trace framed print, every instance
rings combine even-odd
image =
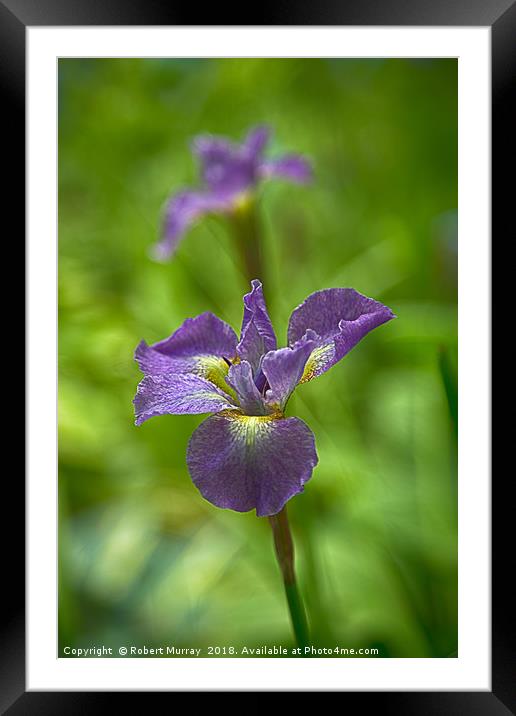
[[[348,702],[363,699],[394,713],[509,713],[515,708],[506,613],[507,487],[491,481],[490,415],[491,227],[499,233],[510,201],[502,178],[513,142],[507,105],[514,64],[515,5],[508,2],[479,7],[388,3],[309,11],[283,9],[254,25],[190,25],[156,3],[89,8],[83,3],[2,4],[2,80],[11,123],[8,135],[19,148],[9,189],[12,203],[25,201],[27,289],[27,437],[25,610],[22,534],[12,539],[12,606],[2,642],[2,708],[9,714],[89,712],[110,705],[113,698],[170,698],[168,692],[339,692]],[[17,483],[12,504],[24,503]],[[26,175],[19,158],[26,145]]]

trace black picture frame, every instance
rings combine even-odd
[[[492,34],[492,233],[502,241],[502,231],[513,235],[512,212],[514,181],[507,181],[516,154],[514,122],[509,108],[516,70],[516,0],[403,0],[320,0],[317,4],[286,2],[261,7],[254,17],[238,17],[219,5],[203,9],[203,25],[321,25],[490,26]],[[4,194],[5,210],[18,218],[12,238],[24,245],[21,236],[25,211],[25,40],[27,26],[128,25],[199,25],[188,20],[200,18],[198,8],[176,7],[166,0],[106,0],[102,3],[82,0],[0,0],[0,75],[4,128],[3,136],[12,152]],[[516,713],[516,690],[515,635],[508,626],[514,598],[510,588],[509,550],[513,505],[508,493],[511,481],[503,477],[493,481],[492,574],[492,691],[440,692],[340,692],[343,710],[368,707],[397,715],[457,714],[493,716]],[[4,484],[4,499],[15,526],[4,539],[4,580],[2,594],[4,601],[0,639],[0,710],[12,716],[74,714],[88,714],[119,707],[119,699],[130,697],[132,707],[150,709],[157,698],[174,698],[171,693],[25,692],[24,533],[24,485],[22,476],[8,470],[9,478]]]

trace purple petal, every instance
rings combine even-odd
[[[270,387],[266,395],[267,403],[282,411],[286,404],[291,394],[300,381],[304,373],[306,363],[317,344],[318,335],[308,330],[305,336],[291,347],[269,352],[264,356],[261,367]]]
[[[268,412],[265,405],[263,398],[253,379],[253,371],[251,365],[246,360],[239,363],[235,364],[230,367],[227,381],[234,389],[238,398],[239,404],[243,411],[247,415],[264,415]]]
[[[254,160],[258,159],[263,152],[270,137],[270,129],[263,125],[254,128],[248,132],[243,145],[250,155]]]
[[[183,191],[171,197],[166,205],[162,229],[161,239],[154,248],[153,253],[155,260],[167,260],[175,251],[178,244],[185,232],[196,219],[207,213],[220,212],[228,210],[230,206],[225,198],[217,195],[190,191]]]
[[[191,373],[204,377],[227,392],[231,392],[225,381],[229,367],[226,359],[231,360],[236,354],[237,337],[232,328],[212,313],[206,312],[194,318],[187,319],[170,337],[151,346],[142,341],[136,349],[135,358],[141,370],[147,375],[155,376],[165,374],[169,375]]]
[[[254,322],[251,321],[244,330],[240,341],[237,346],[237,355],[239,359],[247,363],[251,366],[254,378],[257,378],[259,373],[262,359],[267,350],[265,346],[264,338],[259,332]]]
[[[291,154],[279,158],[262,162],[259,168],[259,175],[265,178],[283,178],[298,183],[307,183],[311,181],[313,177],[312,167],[301,155]]]
[[[256,169],[256,163],[252,155],[246,150],[222,138],[207,135],[197,137],[194,141],[193,150],[201,159],[203,179],[210,190],[230,201],[240,194],[244,193],[254,186],[257,178]]]
[[[226,323],[210,312],[205,312],[194,318],[186,319],[180,327],[168,338],[157,343],[152,346],[157,351],[166,355],[176,357],[189,357],[199,355],[213,355],[230,358],[234,357],[236,351],[237,337],[233,329]]]
[[[255,279],[251,283],[252,291],[244,296],[244,311],[240,341],[237,347],[237,355],[243,360],[247,360],[252,366],[255,372],[258,368],[259,360],[264,353],[276,349],[277,343],[275,333],[267,309],[263,295],[262,285],[260,281]]]
[[[229,396],[208,381],[197,375],[163,375],[147,376],[140,382],[133,402],[135,407],[136,425],[140,424],[152,417],[164,414],[191,414],[215,412],[236,407],[231,402]]]
[[[219,507],[245,512],[255,508],[258,517],[276,514],[290,498],[302,491],[318,461],[313,432],[298,418],[279,419],[269,416],[245,416],[234,410],[210,417],[203,422],[192,435],[187,452],[187,461],[192,480],[206,500]]]
[[[301,383],[305,382],[323,373],[342,358],[370,331],[395,317],[391,310],[379,302],[365,296],[350,288],[333,288],[313,293],[298,307],[293,312],[290,318],[288,332],[288,340],[291,345],[301,339],[308,329],[319,335],[318,344],[307,361]]]
[[[172,372],[187,372],[194,370],[197,358],[206,357],[220,358],[222,364],[228,365],[223,358],[232,359],[236,354],[237,336],[231,327],[212,313],[206,312],[194,318],[186,319],[180,327],[168,338],[149,346],[143,340],[136,349],[135,357],[142,371],[147,374],[154,375]]]
[[[215,156],[226,155],[232,153],[236,150],[236,146],[226,138],[208,134],[203,135],[199,135],[193,139],[192,146],[192,151],[202,160]]]
[[[184,373],[191,372],[195,362],[188,358],[171,359],[171,357],[159,352],[142,340],[137,346],[134,357],[139,366],[140,370],[146,375],[155,375],[175,373]]]

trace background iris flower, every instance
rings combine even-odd
[[[308,182],[312,176],[312,171],[308,162],[298,154],[287,154],[275,159],[266,159],[263,155],[270,136],[269,128],[261,126],[250,130],[241,144],[236,144],[225,138],[208,135],[201,135],[195,138],[192,145],[192,151],[201,161],[202,186],[198,189],[183,190],[171,196],[166,205],[162,229],[162,236],[154,251],[155,258],[162,260],[169,258],[174,252],[180,240],[190,225],[198,218],[206,214],[234,214],[247,204],[260,181],[269,178],[281,178],[300,183]]]
[[[315,292],[293,311],[288,326],[288,347],[277,349],[277,339],[267,311],[260,280],[253,280],[251,292],[244,296],[244,311],[240,340],[229,325],[208,311],[186,322],[167,339],[151,346],[142,341],[137,348],[135,357],[145,376],[139,385],[134,401],[137,425],[156,415],[186,413],[213,413],[193,433],[187,451],[187,461],[191,477],[203,496],[214,505],[243,512],[255,509],[257,516],[271,516],[279,512],[290,498],[302,491],[318,461],[313,433],[301,419],[284,415],[286,404],[297,385],[324,373],[342,358],[370,331],[395,317],[389,308],[349,288],[335,288]]]

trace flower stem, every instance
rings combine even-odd
[[[244,271],[248,282],[254,279],[259,279],[263,282],[265,278],[263,274],[264,269],[262,258],[262,250],[257,212],[255,203],[252,201],[248,201],[234,212],[232,216],[232,226],[237,248]]]
[[[309,646],[309,636],[307,620],[303,602],[297,585],[294,564],[294,548],[286,508],[285,506],[280,512],[269,518],[273,534],[275,551],[282,575],[295,639],[298,647],[304,648]]]

